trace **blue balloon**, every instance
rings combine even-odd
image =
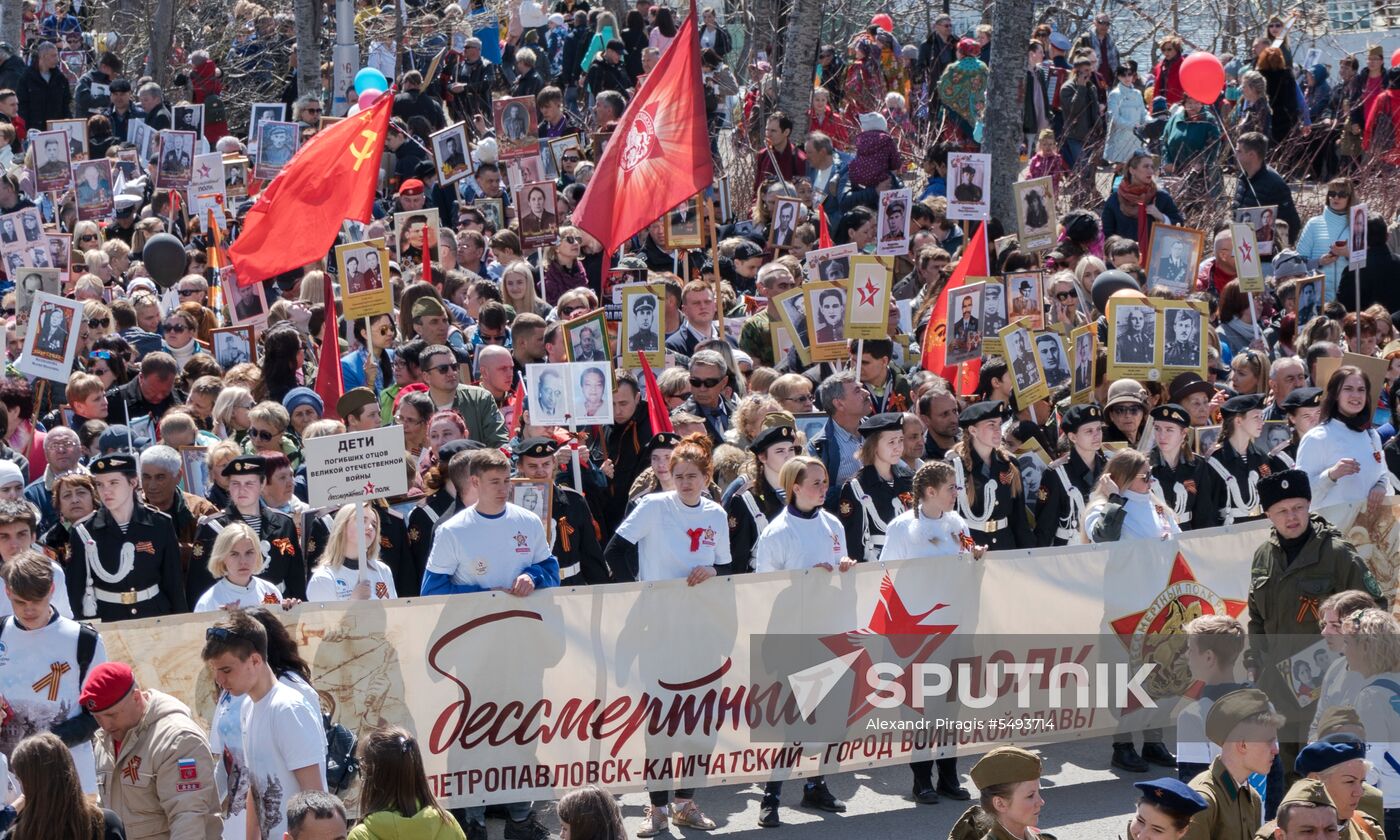
[[[357,94],[362,94],[369,90],[385,91],[389,87],[387,79],[382,72],[372,67],[365,67],[356,73],[354,80],[354,86]]]

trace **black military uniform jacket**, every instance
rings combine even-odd
[[[986,546],[991,550],[1001,550],[1036,547],[1036,541],[1028,516],[1028,506],[1022,494],[1013,495],[1012,478],[1019,475],[1019,468],[998,450],[993,452],[989,461],[984,462],[974,449],[971,455],[972,464],[955,463],[955,469],[961,468],[964,472],[961,477],[963,483],[958,490],[957,511],[968,523],[970,534],[976,544]],[[992,487],[991,511],[987,510],[986,499],[987,487]],[[949,460],[957,459],[957,454],[950,452]]]
[[[416,595],[421,593],[421,584],[433,543],[435,527],[439,522],[447,518],[453,507],[456,498],[444,487],[426,498],[409,513],[406,524],[406,538],[408,561],[417,579],[410,590],[399,589],[399,581],[396,575],[395,585],[402,598],[409,592]]]
[[[733,494],[726,505],[730,534],[731,563],[719,568],[719,574],[734,574],[751,572],[755,546],[763,530],[783,509],[785,504],[778,491],[770,485],[761,469],[756,485],[746,482],[743,489]]]
[[[611,533],[621,524],[628,507],[630,489],[638,476],[649,466],[650,452],[645,448],[653,436],[650,418],[643,404],[639,403],[632,419],[624,423],[608,426],[599,438],[604,459],[612,459],[614,467],[614,476],[603,489],[590,494],[591,508],[597,512],[599,524],[605,533]]]
[[[1197,530],[1220,525],[1220,512],[1205,490],[1211,485],[1208,476],[1209,468],[1204,459],[1183,449],[1175,467],[1169,466],[1163,462],[1160,452],[1154,447],[1148,455],[1152,477],[1163,499],[1172,509],[1182,530]]]
[[[884,480],[873,465],[864,466],[842,487],[837,505],[837,516],[843,521],[848,556],[860,562],[878,560],[889,524],[899,515],[912,507],[912,473],[903,463],[892,466],[891,480]]]
[[[611,582],[611,574],[603,558],[603,551],[589,506],[583,495],[574,489],[555,482],[552,508],[553,552],[559,563],[561,585],[570,586],[605,583]]]
[[[1237,452],[1228,441],[1223,441],[1209,457],[1234,479],[1233,486],[1215,466],[1210,466],[1210,502],[1221,513],[1223,525],[1257,520],[1263,518],[1262,512],[1258,511],[1259,503],[1257,491],[1251,489],[1254,483],[1272,473],[1269,455],[1256,443],[1251,443],[1243,454]]]
[[[75,525],[70,534],[72,563],[67,574],[70,601],[75,611],[75,618],[111,621],[169,615],[188,612],[174,525],[167,515],[137,502],[125,533],[104,507]]]
[[[279,587],[284,597],[304,600],[306,596],[307,566],[303,556],[295,524],[290,517],[259,502],[261,521],[259,532],[260,549],[264,557],[265,567],[258,576]],[[242,515],[231,505],[215,516],[203,518],[197,530],[186,590],[193,604],[215,582],[207,567],[213,544],[219,533],[229,524],[243,521]]]
[[[411,597],[420,594],[423,574],[421,570],[417,571],[415,578],[414,562],[408,547],[407,527],[401,514],[390,507],[383,498],[367,503],[374,506],[379,518],[379,561],[388,566],[393,575],[395,590],[399,597]],[[326,509],[315,513],[306,527],[306,568],[313,568],[325,548],[334,519],[336,509]]]
[[[1039,505],[1036,513],[1035,538],[1037,546],[1061,546],[1082,541],[1078,539],[1083,511],[1094,488],[1107,463],[1107,458],[1101,450],[1094,454],[1092,465],[1084,462],[1076,450],[1071,450],[1063,464],[1063,470],[1073,488],[1065,486],[1059,470],[1052,466],[1044,471],[1039,492]],[[1073,500],[1071,490],[1079,494],[1078,499]]]

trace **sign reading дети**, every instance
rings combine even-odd
[[[402,426],[394,425],[367,431],[315,438],[304,441],[303,448],[307,469],[309,505],[317,508],[371,500],[405,494],[409,488],[404,458],[405,446]]]

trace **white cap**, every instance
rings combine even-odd
[[[18,465],[12,461],[8,460],[0,460],[0,487],[18,483],[22,485],[24,482],[23,474]]]
[[[876,112],[867,112],[859,115],[858,119],[860,127],[862,131],[886,131],[888,128],[887,120],[880,114]]]

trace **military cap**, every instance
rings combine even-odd
[[[1280,403],[1280,407],[1286,412],[1291,412],[1297,409],[1320,407],[1322,403],[1323,389],[1315,387],[1302,387],[1293,389]]]
[[[1188,817],[1206,809],[1208,804],[1202,795],[1183,782],[1175,778],[1165,777],[1154,780],[1135,783],[1134,787],[1141,791],[1145,800],[1172,813]]]
[[[349,390],[338,399],[336,405],[336,411],[342,419],[357,414],[367,406],[378,404],[375,392],[368,387],[361,386]]]
[[[422,180],[415,178],[408,178],[400,185],[399,192],[399,196],[415,196],[424,194],[425,185]]]
[[[1040,778],[1042,766],[1039,756],[1022,748],[1011,746],[997,747],[983,756],[972,768],[969,775],[976,786],[981,789],[1003,784],[1009,784],[1036,780]]]
[[[661,449],[668,450],[674,449],[681,441],[681,436],[674,432],[660,432],[653,436],[646,446],[647,451],[650,452]]]
[[[231,460],[223,467],[221,474],[225,477],[256,474],[263,475],[265,468],[265,461],[262,456],[254,455],[241,455]]]
[[[903,426],[903,415],[898,412],[887,412],[866,417],[861,420],[858,429],[860,435],[864,438],[886,431],[901,431]]]
[[[633,312],[637,312],[643,310],[654,311],[656,307],[655,298],[650,295],[638,295],[634,300],[632,307]]]
[[[1347,706],[1335,706],[1330,708],[1317,719],[1317,734],[1319,738],[1325,738],[1338,733],[1342,728],[1360,728],[1365,729],[1359,715],[1354,708]]]
[[[1304,776],[1313,773],[1321,772],[1348,761],[1365,758],[1366,745],[1354,736],[1338,734],[1326,737],[1306,745],[1299,753],[1295,761],[1295,771]]]
[[[137,470],[137,461],[134,455],[118,453],[114,453],[99,457],[91,463],[89,470],[92,475],[111,474],[123,474],[135,476]]]
[[[432,295],[428,295],[421,298],[412,305],[411,315],[414,319],[431,316],[447,317],[447,310],[441,301]]]
[[[1174,403],[1169,403],[1155,407],[1151,410],[1150,415],[1156,422],[1174,423],[1185,428],[1190,428],[1190,416],[1181,406]]]
[[[438,450],[438,460],[440,464],[450,464],[452,457],[461,452],[486,448],[482,442],[468,439],[445,442]]]
[[[1279,805],[1286,805],[1290,803],[1304,803],[1315,806],[1325,806],[1335,808],[1335,804],[1327,793],[1324,785],[1319,779],[1302,779],[1292,785]]]
[[[1252,410],[1262,409],[1265,398],[1260,394],[1240,394],[1225,401],[1220,407],[1221,413],[1225,415],[1242,415]]]
[[[1067,433],[1076,432],[1085,425],[1092,422],[1103,422],[1103,412],[1097,404],[1088,403],[1071,405],[1064,413],[1061,420],[1061,430]]]
[[[1242,722],[1256,716],[1272,712],[1267,695],[1259,689],[1249,688],[1228,693],[1215,701],[1212,705],[1205,721],[1206,735],[1212,743],[1223,745]]]
[[[1004,402],[997,400],[989,400],[975,403],[962,411],[959,415],[958,421],[960,428],[966,428],[979,422],[990,419],[1004,419],[1009,412]]]
[[[796,429],[791,425],[777,424],[760,431],[749,446],[750,451],[756,454],[764,453],[771,447],[779,443],[796,441]]]
[[[559,447],[558,443],[552,438],[540,436],[528,439],[516,443],[515,454],[519,457],[552,457],[557,451]]]
[[[1287,500],[1294,499],[1311,500],[1310,483],[1307,473],[1297,469],[1291,469],[1271,474],[1259,480],[1257,487],[1261,508],[1266,512],[1274,505]]]

